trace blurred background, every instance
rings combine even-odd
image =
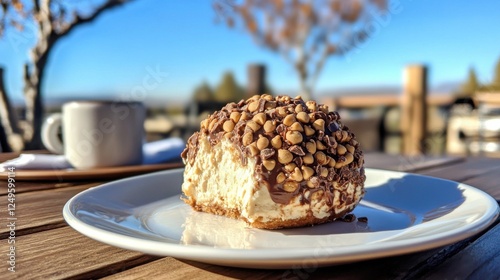
[[[427,154],[467,155],[472,153],[500,156],[500,35],[494,31],[500,24],[500,2],[495,0],[473,1],[462,0],[422,1],[400,0],[351,0],[271,1],[195,0],[191,1],[115,0],[21,1],[1,1],[0,20],[0,103],[1,123],[0,136],[2,151],[43,148],[39,140],[40,127],[46,115],[59,111],[64,101],[94,99],[123,101],[132,100],[144,102],[149,109],[145,127],[149,141],[175,136],[187,137],[198,128],[200,120],[226,103],[258,94],[302,96],[329,105],[330,109],[339,111],[344,121],[356,134],[365,150],[412,155]]]

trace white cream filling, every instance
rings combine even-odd
[[[331,207],[320,197],[313,196],[310,203],[301,204],[298,197],[294,198],[287,205],[275,203],[270,196],[267,186],[258,184],[254,176],[256,160],[248,157],[248,163],[244,167],[241,163],[240,154],[229,140],[222,138],[219,144],[215,147],[211,146],[206,136],[200,135],[198,141],[198,151],[193,165],[187,164],[184,175],[185,180],[182,186],[183,194],[194,199],[198,204],[207,205],[217,205],[224,208],[238,210],[244,218],[250,222],[259,220],[264,223],[273,220],[292,220],[307,217],[310,210],[316,218],[321,219],[330,216]],[[358,198],[362,189],[349,183],[347,190],[349,196]],[[334,205],[338,205],[340,192],[336,191],[334,197]],[[335,214],[344,211],[349,205],[335,209]]]

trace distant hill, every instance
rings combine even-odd
[[[319,91],[314,95],[319,98],[329,96],[341,96],[364,95],[392,95],[390,94],[399,95],[402,91],[402,86],[398,85],[388,85],[384,86],[373,86],[351,87],[340,88],[330,89],[324,89]],[[429,91],[429,95],[440,94],[451,94],[457,91],[460,85],[460,82],[444,82],[431,87]],[[291,90],[286,90],[282,91],[279,91],[278,94],[285,94],[293,96],[297,95],[297,91]]]
[[[71,97],[65,98],[55,98],[47,99],[45,105],[47,109],[56,108],[61,107],[64,103],[76,100],[93,100],[114,101],[125,101],[127,100],[122,100],[118,97],[114,98],[113,96],[109,96],[105,98],[87,97],[83,95],[79,96],[72,95]],[[185,103],[174,100],[167,99],[163,99],[158,97],[153,97],[155,98],[150,98],[146,99],[144,103],[145,103],[146,107],[151,108],[160,108],[181,106],[185,106]]]
[[[432,88],[432,92],[446,93],[450,93],[451,94],[457,92],[458,92],[459,88],[460,88],[461,82],[443,82]]]
[[[350,87],[327,89],[320,90],[314,95],[318,98],[333,96],[345,96],[368,95],[372,96],[379,95],[399,95],[402,91],[402,87],[399,85],[387,85],[383,86],[374,86]],[[73,94],[66,98],[45,98],[45,103],[48,110],[61,107],[62,104],[72,100],[97,100],[100,98],[93,97],[89,97],[84,94]],[[164,99],[156,96],[155,97],[146,99],[145,103],[147,107],[153,108],[168,107],[181,107],[186,105],[185,100],[174,100],[167,98]],[[457,91],[460,86],[460,82],[444,82],[431,87],[429,95],[449,95]],[[281,95],[297,96],[298,89],[288,89],[282,90],[276,89],[274,94]],[[119,97],[115,97],[111,94],[102,96],[107,96],[101,100],[120,100]],[[14,106],[19,107],[24,106],[24,102],[21,100],[12,100]]]
[[[318,92],[317,96],[334,96],[357,95],[370,95],[393,94],[399,94],[402,90],[401,86],[392,86],[388,85],[386,86],[376,86],[372,87],[368,86],[356,87],[350,87],[342,88],[327,90],[322,90]]]

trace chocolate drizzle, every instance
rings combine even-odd
[[[242,164],[246,166],[248,158],[252,157],[256,159],[257,167],[254,173],[256,180],[267,186],[272,199],[276,203],[287,204],[295,197],[299,197],[302,203],[310,203],[313,196],[321,195],[330,206],[334,204],[335,192],[339,193],[339,204],[348,206],[354,202],[354,194],[348,195],[346,190],[349,183],[358,186],[363,186],[365,179],[363,154],[355,137],[341,122],[337,112],[328,112],[328,108],[323,105],[318,105],[314,102],[305,102],[300,98],[291,98],[287,96],[279,96],[275,98],[268,95],[254,97],[235,103],[229,103],[219,111],[214,113],[201,123],[201,129],[190,138],[184,151],[181,155],[189,164],[193,164],[197,154],[199,134],[207,135],[211,146],[217,145],[223,137],[229,140],[238,148]],[[300,112],[307,112],[307,119],[301,121],[298,127],[303,130],[298,130],[302,136],[302,141],[298,143],[291,141],[286,134],[292,130],[292,125],[284,123],[284,118],[290,115],[297,117]],[[284,149],[290,152],[293,157],[291,161],[283,165],[278,155],[278,149]],[[253,118],[260,113],[266,114],[264,120],[271,120],[271,130],[266,127],[262,121]],[[314,173],[305,179],[305,170],[297,179],[293,173],[310,167]],[[258,138],[267,138],[267,147],[259,149],[257,143]],[[251,132],[251,144],[244,145],[243,137]],[[228,131],[224,125],[227,120],[233,120],[233,129]],[[263,161],[274,161],[271,171],[264,167]],[[316,145],[313,152],[307,148],[306,143],[311,142]],[[272,140],[279,134],[279,148]],[[347,146],[354,149],[353,153],[345,152]],[[285,178],[278,183],[278,177],[282,172]],[[285,188],[285,184],[293,184],[296,188]],[[344,152],[337,150],[341,144]],[[316,155],[321,152],[321,156]]]
[[[187,146],[181,154],[182,159],[187,159],[188,163],[192,165],[194,162],[198,149],[198,140],[199,134],[200,133],[196,132],[188,139],[187,144]]]

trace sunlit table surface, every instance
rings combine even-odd
[[[79,233],[67,225],[62,216],[63,205],[72,197],[83,190],[102,184],[107,181],[62,181],[16,181],[16,272],[8,271],[9,235],[7,206],[8,202],[7,181],[0,181],[1,206],[0,211],[3,223],[0,232],[2,243],[0,258],[3,267],[2,279],[61,279],[65,278],[88,279],[102,278],[107,279],[218,279],[228,278],[267,279],[330,279],[334,278],[351,279],[462,279],[471,277],[475,279],[500,279],[500,226],[497,219],[492,226],[471,238],[443,247],[416,253],[328,267],[310,269],[266,270],[233,268],[175,259],[170,257],[158,257],[113,247],[93,240]],[[500,159],[477,157],[433,157],[423,156],[407,157],[375,153],[366,155],[366,167],[410,172],[444,178],[468,184],[482,189],[500,202]],[[17,154],[0,154],[0,162],[12,158]]]

